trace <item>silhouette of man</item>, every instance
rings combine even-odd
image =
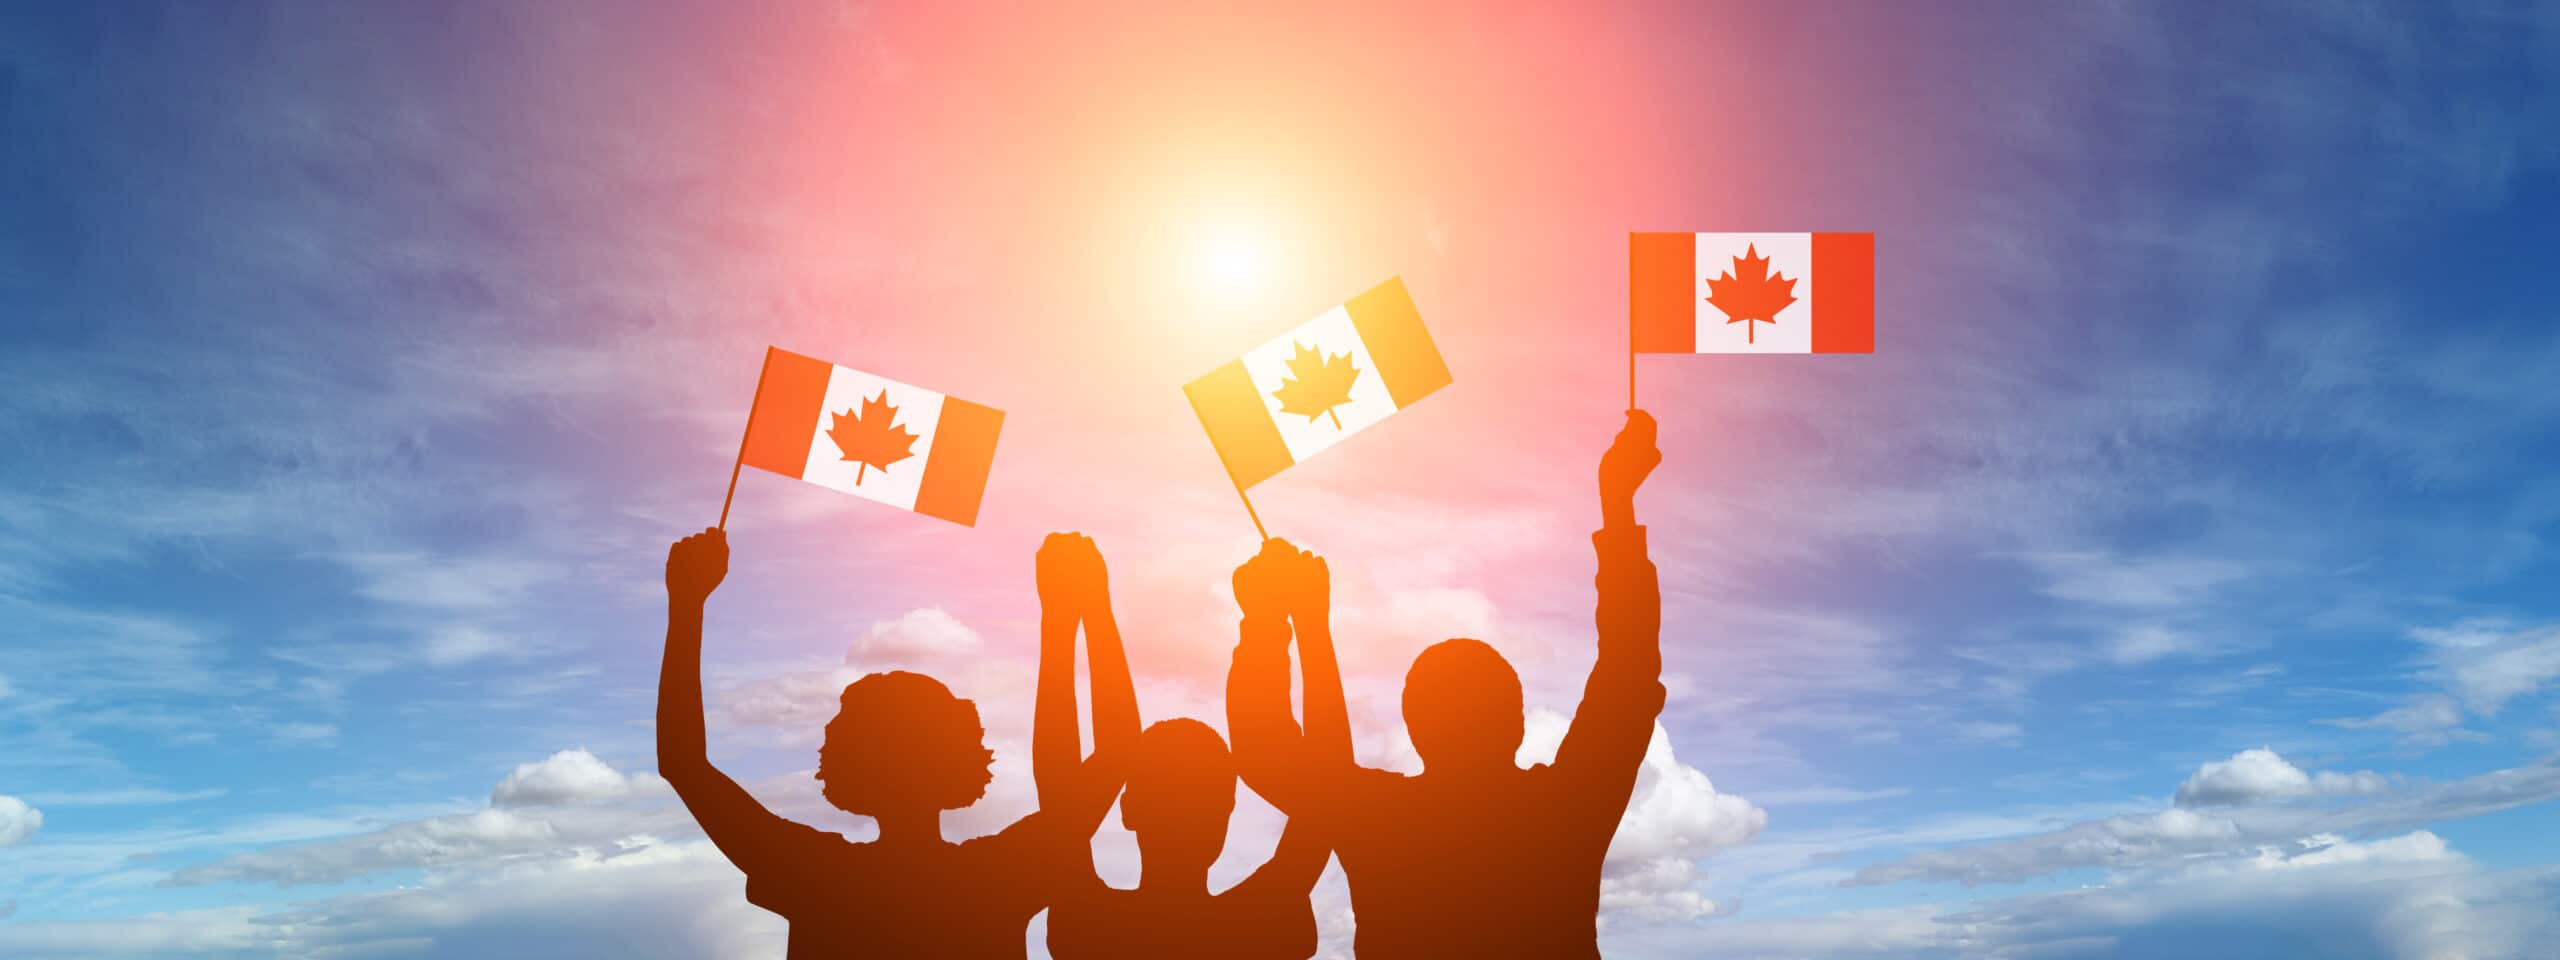
[[[1210,893],[1208,873],[1225,845],[1238,779],[1225,741],[1207,724],[1188,718],[1163,720],[1143,730],[1121,639],[1109,602],[1105,562],[1090,537],[1052,533],[1036,556],[1037,582],[1042,604],[1042,643],[1033,763],[1044,807],[1081,805],[1105,786],[1077,782],[1095,776],[1080,765],[1074,667],[1076,631],[1083,624],[1092,674],[1093,724],[1098,755],[1127,754],[1128,779],[1121,803],[1123,825],[1135,832],[1143,866],[1138,888],[1129,891],[1109,887],[1093,872],[1089,844],[1081,844],[1049,916],[1048,946],[1059,960],[1104,957],[1203,957],[1302,960],[1316,952],[1317,936],[1309,895],[1331,851],[1302,822],[1290,821],[1273,856],[1246,879],[1224,892]]]
[[[1425,770],[1414,777],[1358,766],[1336,741],[1347,742],[1347,713],[1322,597],[1291,609],[1307,684],[1303,736],[1291,719],[1286,632],[1254,627],[1251,607],[1231,678],[1229,707],[1243,779],[1297,822],[1307,819],[1332,844],[1344,865],[1357,922],[1355,948],[1362,958],[1447,957],[1597,957],[1596,920],[1603,858],[1626,806],[1665,696],[1660,674],[1658,581],[1632,507],[1633,494],[1659,460],[1653,419],[1633,409],[1599,468],[1603,525],[1593,538],[1598,554],[1598,654],[1580,705],[1553,763],[1523,770],[1515,764],[1524,724],[1522,686],[1515,671],[1492,647],[1473,639],[1451,639],[1425,649],[1409,670],[1403,694],[1403,717]],[[1266,544],[1265,553],[1292,552],[1285,544]]]
[[[718,848],[747,876],[747,899],[790,920],[790,959],[851,956],[1023,958],[1028,920],[1047,905],[1070,853],[1083,850],[1119,783],[1101,763],[1087,765],[1077,780],[1100,793],[1098,809],[1089,795],[1074,812],[1049,809],[1028,816],[995,835],[954,844],[941,837],[940,814],[976,802],[991,779],[991,760],[976,707],[928,676],[900,671],[869,674],[844,688],[839,714],[828,724],[816,774],[827,800],[840,809],[878,821],[878,840],[861,844],[778,816],[713,766],[707,757],[700,678],[700,648],[705,602],[728,570],[725,534],[715,528],[673,544],[665,567],[670,610],[657,716],[659,769]]]

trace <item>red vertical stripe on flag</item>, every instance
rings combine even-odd
[[[978,513],[1004,413],[993,408],[945,396],[914,506],[917,512],[972,526]]]
[[[1699,299],[1694,234],[1630,233],[1630,282],[1631,350],[1641,353],[1693,353],[1696,349],[1696,316]]]
[[[833,368],[830,363],[769,346],[759,389],[742,445],[740,459],[743,464],[794,478],[803,476]]]
[[[1811,351],[1817,353],[1874,353],[1873,319],[1874,299],[1874,237],[1872,233],[1814,233],[1811,240],[1813,266],[1810,271],[1813,307]]]

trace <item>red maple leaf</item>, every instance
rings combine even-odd
[[[1775,315],[1796,301],[1792,291],[1797,281],[1767,272],[1769,260],[1756,254],[1756,244],[1747,245],[1745,257],[1733,258],[1734,267],[1717,278],[1706,280],[1710,290],[1707,302],[1727,315],[1727,323],[1746,322],[1747,342],[1756,343],[1756,322],[1776,322]]]
[[[857,486],[870,468],[887,469],[890,464],[912,456],[912,444],[919,438],[904,426],[894,422],[898,408],[886,403],[885,387],[877,398],[864,398],[858,411],[851,409],[833,415],[828,434],[841,450],[842,460],[857,462]]]

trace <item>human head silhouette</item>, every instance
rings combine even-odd
[[[1142,857],[1151,868],[1206,871],[1223,849],[1236,799],[1237,773],[1227,744],[1217,732],[1197,719],[1177,718],[1157,722],[1139,734],[1121,802],[1121,823],[1136,834]]]
[[[1513,765],[1524,735],[1523,686],[1511,665],[1490,646],[1478,640],[1461,638],[1435,643],[1419,654],[1408,672],[1402,698],[1402,711],[1410,737],[1427,771],[1435,769],[1463,771]]]
[[[930,677],[902,670],[869,674],[846,686],[841,695],[839,713],[827,725],[817,773],[826,799],[837,808],[859,815],[932,812],[966,807],[981,797],[991,780],[992,753],[984,744],[984,731],[974,702],[954,696],[942,683]]]

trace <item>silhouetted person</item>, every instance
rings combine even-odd
[[[1245,880],[1224,892],[1210,893],[1208,872],[1224,848],[1238,780],[1226,743],[1206,724],[1190,719],[1164,720],[1142,729],[1122,642],[1110,606],[1104,561],[1091,539],[1078,535],[1053,533],[1039,551],[1036,567],[1042,606],[1042,644],[1033,763],[1045,806],[1075,805],[1107,785],[1079,783],[1094,776],[1080,765],[1073,652],[1079,621],[1085,632],[1092,675],[1094,733],[1098,755],[1127,754],[1128,781],[1120,800],[1123,825],[1135,833],[1143,864],[1138,888],[1129,891],[1106,886],[1094,872],[1087,843],[1049,913],[1048,946],[1059,960],[1108,957],[1259,958],[1302,960],[1315,952],[1318,936],[1308,895],[1330,857],[1330,850],[1305,825],[1291,820],[1273,856]]]
[[[839,714],[828,724],[816,776],[834,806],[878,821],[879,839],[863,844],[776,816],[709,762],[706,754],[699,657],[705,601],[725,576],[728,557],[724,534],[714,528],[673,545],[665,568],[670,610],[657,718],[659,767],[711,840],[747,876],[746,899],[789,920],[791,959],[849,957],[1024,957],[1028,920],[1046,906],[1069,855],[1087,850],[1092,827],[1109,805],[1108,791],[1088,817],[1048,809],[1024,818],[996,835],[954,844],[941,837],[940,814],[976,802],[991,780],[991,758],[976,707],[931,678],[908,672],[871,673],[844,688]],[[1079,781],[1116,792],[1119,782],[1096,766]]]
[[[1411,957],[1598,957],[1595,927],[1603,859],[1630,795],[1665,695],[1660,675],[1658,582],[1631,505],[1634,492],[1659,460],[1652,418],[1631,410],[1599,470],[1604,527],[1593,536],[1598,555],[1598,656],[1575,717],[1552,763],[1523,770],[1515,764],[1525,724],[1521,683],[1510,665],[1490,646],[1473,639],[1446,640],[1424,650],[1409,670],[1403,694],[1403,717],[1425,770],[1413,776],[1360,767],[1335,742],[1347,732],[1347,711],[1322,602],[1291,607],[1306,680],[1304,736],[1291,720],[1286,632],[1256,627],[1251,606],[1230,683],[1230,724],[1245,781],[1282,810],[1320,829],[1342,860],[1357,920],[1355,948],[1364,960]],[[1264,552],[1294,553],[1278,543]]]

